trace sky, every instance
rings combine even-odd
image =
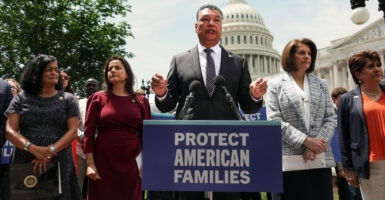
[[[134,72],[137,82],[136,88],[140,87],[142,79],[146,81],[150,80],[153,74],[159,73],[166,77],[168,72],[172,56],[187,50],[193,47],[198,43],[198,39],[194,29],[196,18],[196,11],[202,4],[214,4],[223,9],[230,0],[132,0],[128,2],[132,7],[132,12],[126,18],[127,22],[131,25],[134,38],[127,38],[127,50],[136,56],[128,60]],[[247,4],[253,8],[260,14],[264,21],[266,28],[270,31],[274,38],[272,47],[281,53],[286,43],[292,39],[307,37],[313,40],[319,49],[329,46],[331,41],[345,37],[357,32],[383,16],[383,12],[378,12],[378,1],[374,0],[366,1],[366,7],[369,11],[370,15],[369,21],[364,24],[360,25],[353,24],[350,19],[351,13],[350,0],[245,0]]]

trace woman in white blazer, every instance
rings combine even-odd
[[[325,81],[311,74],[315,67],[315,63],[317,52],[316,44],[309,39],[306,38],[302,39],[293,39],[284,48],[281,60],[282,67],[285,72],[280,77],[270,80],[267,95],[266,107],[268,120],[281,120],[282,138],[283,172],[283,193],[277,193],[273,194],[273,200],[281,199],[282,200],[333,200],[332,179],[331,169],[335,164],[330,144],[336,124],[336,118],[332,101],[329,94],[328,87]]]

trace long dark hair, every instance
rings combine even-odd
[[[23,90],[29,93],[34,94],[38,94],[41,90],[43,86],[42,84],[42,80],[41,78],[44,71],[48,64],[49,63],[53,61],[57,61],[57,60],[54,56],[42,54],[39,54],[31,60],[28,64],[26,68],[25,68],[21,77],[21,86]],[[59,74],[59,80],[55,87],[56,90],[62,90],[62,82],[61,78]],[[61,73],[59,71],[56,73]]]
[[[122,57],[118,56],[113,56],[107,60],[105,64],[104,77],[104,81],[106,86],[105,91],[111,93],[112,91],[112,85],[108,80],[108,69],[109,63],[113,60],[120,60],[126,71],[127,75],[127,79],[125,83],[125,89],[138,103],[137,95],[133,88],[135,81],[135,77],[132,70],[130,65],[126,59]]]

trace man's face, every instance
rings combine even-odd
[[[93,80],[88,80],[85,85],[85,90],[87,97],[94,93],[98,91],[99,89],[97,81]]]
[[[209,48],[218,44],[221,37],[222,31],[222,18],[220,14],[217,10],[213,10],[208,8],[206,8],[199,12],[198,16],[198,20],[195,25],[195,32],[197,33],[199,40],[201,44],[202,45],[208,48]]]

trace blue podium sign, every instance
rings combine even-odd
[[[282,192],[282,164],[281,141],[281,129],[280,122],[264,121],[239,121],[215,120],[211,121],[191,120],[144,120],[143,147],[143,189],[162,191],[215,191],[238,192],[256,192],[260,191],[271,192]]]
[[[10,162],[13,149],[13,144],[11,143],[7,140],[1,149],[1,157],[0,164],[9,164]]]

